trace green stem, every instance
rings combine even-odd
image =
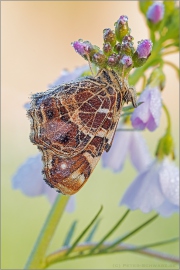
[[[180,69],[173,63],[169,61],[164,61],[164,64],[166,64],[170,66],[175,69],[175,70],[177,73],[178,79],[180,74]]]
[[[109,231],[100,241],[90,252],[91,254],[95,252],[95,250],[97,250],[100,246],[101,248],[101,246],[110,235],[116,230],[125,219],[128,214],[129,214],[130,210],[128,209],[122,217],[115,225],[114,227],[113,225],[113,228],[109,230]]]
[[[150,38],[154,45],[155,41],[155,35],[153,30],[151,30],[150,33]]]
[[[114,242],[112,245],[107,248],[102,250],[102,252],[106,251],[115,247],[122,242],[128,238],[132,235],[134,234],[150,223],[154,220],[160,215],[157,214],[155,215],[151,218],[139,226],[135,229],[131,231],[131,232],[127,234],[123,237],[122,237]]]
[[[176,50],[167,51],[163,53],[162,52],[162,56],[164,56],[170,54],[176,53],[179,52],[179,49],[174,49]]]
[[[75,253],[76,255],[69,257],[63,256],[67,253],[68,247],[64,247],[64,248],[47,256],[46,259],[46,267],[47,267],[54,264],[59,262],[72,260],[77,259],[82,259],[88,257],[103,255],[108,255],[113,254],[119,252],[124,252],[124,251],[128,252],[133,252],[153,257],[154,258],[162,259],[168,261],[175,262],[173,263],[178,263],[180,259],[174,256],[149,249],[131,245],[129,244],[121,244],[117,246],[116,247],[113,251],[107,253],[107,252],[96,253],[90,254],[91,253],[83,254],[81,253],[86,252],[87,252],[97,245],[97,243],[85,243],[83,244],[77,245],[73,251],[73,255]],[[177,237],[176,239],[165,241],[164,243],[162,242],[151,244],[151,247],[155,246],[159,246],[166,243],[173,242],[177,241]],[[111,247],[111,243],[103,243],[102,246],[104,249],[109,247],[110,245]]]
[[[147,79],[145,75],[143,74],[142,78],[143,78],[142,88],[141,92],[144,90],[147,83]]]
[[[135,70],[134,73],[129,76],[129,84],[131,85],[135,85],[142,76],[144,73],[148,68],[156,65],[159,64],[159,57],[157,58],[152,57],[151,59],[152,59],[151,61],[149,60],[141,67]]]
[[[59,195],[58,195],[55,202],[52,207],[50,211],[42,229],[39,235],[34,247],[26,264],[24,269],[42,269],[44,266],[44,257],[49,244],[55,231],[60,219],[61,218],[67,203],[69,199],[69,196]]]
[[[102,205],[100,209],[94,218],[82,232],[74,242],[67,252],[66,255],[67,256],[71,253],[81,239],[84,235],[91,227],[93,224],[97,219],[101,212],[103,208]]]
[[[145,64],[141,67],[135,70],[134,73],[129,76],[129,84],[131,85],[135,85],[138,81],[140,78],[148,68],[159,64],[161,57],[162,42],[163,41],[159,40],[153,45],[153,50],[151,55],[150,57]]]
[[[167,133],[169,133],[170,135],[171,131],[171,120],[169,112],[165,104],[162,105],[162,106],[165,112],[167,119]]]

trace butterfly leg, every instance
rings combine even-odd
[[[87,55],[87,59],[88,61],[89,67],[94,78],[95,75],[94,75],[91,63],[89,56],[90,55]]]
[[[123,97],[123,100],[128,103],[129,102],[131,101],[134,107],[137,107],[137,103],[136,92],[134,87],[129,87],[126,91]]]

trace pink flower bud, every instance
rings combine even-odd
[[[156,24],[163,19],[164,13],[164,4],[160,2],[154,2],[156,3],[152,3],[154,4],[150,6],[147,12],[147,17],[152,23]]]
[[[130,56],[124,55],[120,61],[121,65],[122,63],[124,67],[125,65],[125,68],[129,68],[132,64],[132,58]]]
[[[152,44],[151,40],[145,39],[146,40],[141,40],[143,41],[139,42],[137,49],[138,56],[139,58],[143,58],[147,59],[150,55],[152,50],[153,42]]]

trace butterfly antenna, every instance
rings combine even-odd
[[[93,72],[92,66],[90,60],[89,55],[86,55],[87,57],[88,62],[89,66],[90,69],[93,76],[94,77],[95,76]]]

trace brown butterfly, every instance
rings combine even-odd
[[[131,101],[134,107],[137,107],[136,100],[136,94],[134,88],[129,86],[127,80],[120,77],[114,70],[101,69],[95,77],[83,77],[73,82],[61,85],[42,93],[37,93],[32,96],[31,107],[28,111],[28,115],[31,121],[31,128],[30,139],[32,143],[37,145],[43,156],[42,158],[44,166],[43,171],[44,179],[48,185],[54,188],[59,192],[70,195],[76,193],[85,184],[100,158],[103,152],[110,149],[122,109],[123,103]]]

